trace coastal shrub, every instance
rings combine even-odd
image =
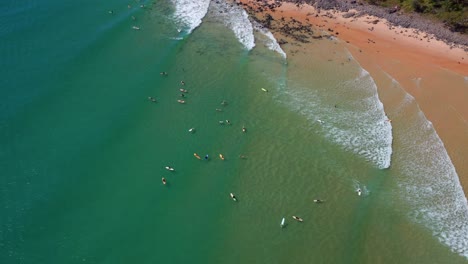
[[[421,13],[428,13],[432,11],[433,10],[433,6],[430,0],[412,0],[412,7],[414,11]]]

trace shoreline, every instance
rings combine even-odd
[[[325,37],[333,36],[345,42],[349,51],[358,62],[374,79],[384,102],[386,92],[377,76],[383,72],[396,81],[402,87],[404,91],[413,96],[420,109],[432,124],[441,139],[456,170],[461,184],[466,196],[468,196],[468,166],[465,162],[468,158],[468,107],[464,103],[464,99],[468,98],[468,54],[465,50],[468,46],[458,46],[438,40],[433,35],[414,29],[394,26],[384,19],[368,15],[346,17],[348,13],[334,10],[321,10],[307,4],[297,4],[289,2],[283,2],[279,3],[263,1],[240,0],[240,4],[264,26],[283,35],[286,35],[299,42],[308,42]],[[272,27],[272,22],[279,22],[283,27]],[[282,39],[277,39],[280,45],[288,42]]]

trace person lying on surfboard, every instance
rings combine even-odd
[[[232,193],[230,193],[230,198],[231,196],[232,200],[237,201],[237,200],[236,196]]]
[[[292,216],[293,219],[300,222],[303,222],[303,219],[299,217],[295,216]]]

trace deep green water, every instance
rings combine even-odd
[[[424,218],[424,205],[408,203],[409,194],[401,189],[409,176],[405,157],[413,154],[416,148],[409,148],[406,142],[406,126],[393,127],[393,163],[390,169],[379,169],[368,146],[379,148],[379,141],[367,140],[379,118],[364,108],[366,100],[372,101],[372,93],[364,86],[369,85],[358,64],[352,61],[341,67],[341,62],[347,62],[349,53],[335,41],[323,40],[306,53],[290,56],[303,47],[284,45],[288,60],[259,43],[249,52],[211,12],[191,34],[177,33],[177,24],[170,18],[175,8],[169,1],[147,1],[144,8],[139,8],[140,3],[117,0],[107,1],[5,1],[0,4],[0,96],[0,168],[2,172],[0,190],[0,263],[366,263],[466,263],[466,244],[457,255],[450,244],[440,242],[434,232],[444,233]],[[403,107],[388,110],[395,115],[402,111],[416,113],[401,122],[415,123],[411,118],[421,118],[413,101],[413,111]],[[185,80],[186,104],[178,104],[180,80]],[[343,120],[367,120],[358,128],[344,124]],[[193,158],[194,152],[211,157],[208,161]],[[304,217],[304,223],[294,222],[292,215]],[[281,217],[286,217],[287,227],[280,228]],[[366,192],[360,197],[355,193],[358,186]],[[238,203],[229,198],[230,191],[237,195]],[[175,167],[175,173],[164,170],[165,165]],[[324,204],[313,204],[315,198],[325,199]],[[231,120],[231,125],[219,125],[220,120]],[[161,176],[167,178],[168,186],[161,184]],[[156,97],[157,103],[149,102],[148,96]],[[217,157],[220,152],[227,158],[223,161]],[[161,71],[169,72],[168,76],[160,76]],[[332,62],[325,54],[334,54]],[[396,87],[389,79],[388,87]],[[187,131],[195,126],[195,134]]]

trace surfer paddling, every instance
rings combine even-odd
[[[303,222],[303,219],[297,216],[292,216],[293,219],[299,222]]]
[[[232,193],[230,193],[230,196],[233,201],[237,201],[237,200],[236,196]]]
[[[166,185],[167,183],[166,179],[163,177],[162,176],[162,181],[163,185]]]

